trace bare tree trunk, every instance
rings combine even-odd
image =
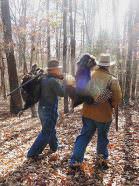
[[[73,26],[73,21],[72,10],[73,12],[72,8],[73,0],[70,0],[69,5],[70,19],[70,43],[71,51],[70,49],[71,53],[69,54],[71,54],[70,58],[71,64],[70,63],[71,67],[71,72],[74,77],[75,73],[75,32],[73,27],[75,24]]]
[[[85,48],[85,34],[84,21],[83,22],[81,26],[81,48],[80,53],[83,53]]]
[[[60,27],[59,34],[59,42],[58,40],[59,53],[60,57],[59,55],[59,61],[61,59],[62,61],[61,55],[62,57],[62,49],[61,51],[62,45],[61,41],[62,35],[62,22]]]
[[[86,44],[88,52],[92,52],[93,37],[94,31],[95,16],[96,12],[96,1],[94,0],[88,0],[88,2],[84,1],[82,2],[83,4],[82,3],[83,11],[83,19],[85,24],[86,38]],[[85,8],[87,9],[86,14],[85,13]]]
[[[11,91],[18,87],[18,78],[17,74],[16,63],[14,53],[13,43],[12,36],[11,24],[10,15],[9,4],[9,0],[1,0],[1,6],[2,20],[4,28],[4,35],[5,49],[7,61],[8,71],[9,77],[10,91]],[[10,112],[14,114],[17,114],[20,110],[22,106],[21,96],[19,91],[15,92],[17,93],[11,95],[10,100]]]
[[[67,73],[67,15],[68,5],[67,0],[63,0],[63,69],[64,73]],[[64,113],[68,113],[69,112],[68,103],[68,96],[67,94],[64,98]]]
[[[115,55],[117,62],[118,67],[117,70],[118,77],[120,84],[121,88],[122,86],[122,64],[120,60],[121,58],[120,54],[119,41],[120,41],[119,32],[118,16],[119,4],[119,0],[115,1],[113,0],[112,3],[113,20],[113,34],[112,32],[113,37],[112,35],[113,41],[113,54]]]
[[[50,23],[49,10],[49,6],[50,2],[51,1],[47,0],[47,16],[48,20],[47,27],[47,59],[49,62],[51,54],[50,53]]]
[[[133,56],[133,5],[131,0],[130,2],[129,18],[128,21],[128,51],[126,65],[126,75],[125,90],[124,101],[125,99],[125,104],[128,104],[129,102],[130,97],[131,93],[131,68]]]
[[[6,91],[5,78],[5,68],[3,59],[2,50],[0,46],[0,63],[1,77],[1,91],[4,99],[6,99]]]
[[[126,63],[127,49],[126,51],[127,45],[127,37],[125,33],[127,33],[128,29],[128,22],[127,17],[126,15],[124,25],[123,36],[122,47],[123,45],[122,54],[122,66],[121,70],[122,78],[122,82],[120,82],[120,83],[122,90],[123,95],[125,95],[125,82],[126,78],[125,80],[126,76],[125,78],[126,74]],[[125,71],[122,70],[123,68],[124,70]]]
[[[38,18],[38,12],[39,14],[41,0],[39,0],[38,6],[38,10],[37,10],[35,18],[36,20],[35,19],[35,24],[32,29],[31,38],[31,53],[30,66],[30,70],[32,68],[32,64],[34,63],[36,48],[35,47],[36,33],[36,26]]]
[[[138,68],[139,60],[137,56],[138,48],[139,32],[139,11],[138,9],[139,5],[139,1],[137,0],[135,2],[135,22],[133,31],[134,31],[133,35],[134,51],[134,55],[132,69],[132,89],[131,96],[132,100],[135,100],[136,96],[136,90],[137,80],[137,76]]]
[[[56,57],[59,61],[60,59],[60,54],[59,41],[59,28],[56,28],[56,37],[55,35],[56,39]],[[56,10],[58,13],[59,7],[59,3],[57,0],[56,5]],[[58,22],[57,18],[56,16],[56,19]]]
[[[20,68],[23,67],[23,74],[26,74],[28,70],[27,71],[26,56],[26,16],[27,4],[27,0],[22,0],[21,3],[21,14],[19,22],[20,29],[21,27],[24,31],[22,34],[22,32],[18,34],[19,40],[19,66]]]
[[[132,86],[131,99],[134,100],[135,100],[136,96],[136,92],[137,78],[138,66],[139,60],[135,57],[134,56],[133,63],[132,76]]]
[[[31,41],[31,52],[30,65],[30,69],[31,69],[34,61],[35,51],[35,45],[34,47],[35,39],[35,32],[36,31],[32,32]]]

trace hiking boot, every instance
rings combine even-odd
[[[81,168],[79,164],[72,164],[71,166],[70,164],[67,172],[67,175],[75,175],[77,171],[78,172],[81,172]]]
[[[48,156],[56,152],[58,150],[55,150],[49,149],[47,153],[47,157]]]
[[[108,161],[104,159],[104,158],[100,156],[98,157],[97,158],[95,166],[96,168],[102,170],[102,171],[105,170],[109,169],[109,167],[107,162]]]
[[[103,171],[104,170],[108,170],[109,168],[108,164],[106,163],[108,162],[101,162],[103,163],[98,163],[96,164],[96,168],[97,168]]]
[[[71,165],[68,167],[72,170],[76,171],[80,171],[81,169],[80,165],[75,165],[77,164],[73,165],[75,164]]]
[[[44,157],[44,155],[36,155],[32,156],[27,156],[27,159],[30,160],[35,161],[42,160]]]
[[[108,162],[103,162],[102,166],[103,170],[105,170],[109,169],[109,167],[107,163]]]

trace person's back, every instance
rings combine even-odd
[[[116,105],[118,105],[121,100],[122,95],[121,94],[121,90],[118,81],[114,76],[110,74],[108,70],[104,68],[97,68],[92,74],[93,84],[92,88],[92,92],[97,94],[97,91],[100,91],[106,88],[109,83],[110,89],[112,92],[112,96],[111,100],[106,100],[105,102],[95,105],[91,105],[84,103],[82,112],[83,116],[97,121],[100,122],[106,122],[111,121],[112,117],[112,113],[113,109]],[[95,84],[95,89],[93,89],[93,88]],[[91,90],[91,87],[90,88]]]
[[[56,78],[51,75],[46,75],[42,78],[41,83],[41,95],[39,100],[39,104],[43,104],[41,105],[48,103],[48,102],[52,104],[53,104],[55,100],[57,97],[58,96],[62,97],[64,96],[64,92],[61,86],[59,86],[59,82],[58,82],[57,78]]]

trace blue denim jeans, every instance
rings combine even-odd
[[[56,134],[56,130],[55,128],[58,116],[57,111],[57,103],[53,104],[55,105],[46,104],[45,106],[41,105],[39,105],[38,111],[40,120],[41,120],[42,129],[38,136],[37,137],[35,141],[28,152],[27,157],[37,156],[37,155],[41,154],[44,149],[48,143],[50,147],[53,151],[56,151],[58,147],[58,140]]]
[[[89,142],[90,142],[92,138],[95,133],[96,129],[98,131],[97,144],[97,155],[102,155],[104,159],[107,159],[108,157],[108,151],[107,146],[109,142],[108,138],[108,134],[111,122],[105,123],[98,122],[87,118],[82,118],[83,123],[83,127],[82,128],[81,133],[77,138],[75,142],[73,153],[71,158],[70,163],[72,165],[75,163],[82,163],[84,158],[84,154],[87,146]]]

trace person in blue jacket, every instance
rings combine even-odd
[[[46,146],[48,143],[50,148],[51,152],[56,152],[58,148],[58,140],[56,134],[56,128],[55,130],[57,120],[58,118],[58,96],[63,97],[65,92],[64,87],[60,84],[58,80],[63,78],[62,72],[62,68],[57,60],[52,60],[48,62],[47,69],[48,73],[42,77],[41,84],[41,93],[38,106],[38,112],[42,127],[42,129],[31,147],[28,152],[27,155],[28,158],[35,158],[39,156],[42,152]]]

